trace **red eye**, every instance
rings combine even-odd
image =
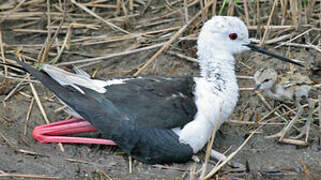
[[[236,40],[238,36],[237,33],[231,33],[230,32],[229,37],[231,40]]]

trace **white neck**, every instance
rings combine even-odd
[[[210,137],[215,126],[218,125],[217,129],[231,114],[236,104],[238,97],[238,88],[234,68],[234,60],[233,56],[227,53],[210,53],[200,53],[199,57],[200,61],[201,71],[202,78],[195,78],[196,85],[194,94],[195,96],[195,102],[198,110],[193,121],[184,126],[184,128],[178,133],[180,137],[180,141],[190,145],[195,153],[199,151],[206,143]]]
[[[210,51],[211,53],[207,52],[205,53],[203,49],[199,52],[201,75],[201,76],[214,86],[214,88],[220,91],[226,90],[227,84],[228,83],[232,81],[232,83],[236,83],[236,79],[234,67],[235,67],[234,63],[235,61],[233,56],[229,53],[224,53],[224,51]]]

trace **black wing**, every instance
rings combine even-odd
[[[104,96],[116,106],[118,110],[127,115],[130,119],[135,120],[140,127],[157,127],[170,128],[181,127],[193,120],[196,110],[193,93],[194,89],[194,82],[192,77],[178,77],[174,78],[160,77],[142,77],[126,80],[123,84],[113,85],[106,87],[107,91]]]

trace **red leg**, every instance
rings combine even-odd
[[[91,138],[80,137],[76,137],[60,136],[63,135],[72,134],[76,133],[91,132],[97,131],[98,130],[87,121],[80,119],[73,118],[68,120],[64,120],[48,124],[42,125],[40,125],[34,128],[33,133],[33,137],[37,140],[42,143],[47,143],[51,142],[58,143],[78,143],[93,144],[116,145],[112,140],[105,139]]]

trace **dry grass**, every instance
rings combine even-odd
[[[189,61],[198,62],[192,54],[185,54],[176,49],[182,49],[179,44],[186,41],[195,41],[202,24],[213,15],[228,15],[237,16],[246,22],[251,34],[257,38],[252,40],[262,46],[269,45],[277,48],[285,46],[290,49],[294,47],[312,49],[321,53],[320,31],[321,15],[321,0],[288,1],[268,0],[225,0],[221,1],[213,0],[179,0],[154,2],[150,0],[83,0],[79,1],[71,0],[64,0],[50,1],[40,0],[20,1],[11,0],[0,3],[0,39],[1,63],[13,63],[12,56],[19,57],[30,63],[52,63],[60,66],[76,64],[82,67],[100,63],[107,59],[123,56],[153,49],[159,49],[154,55],[143,64],[138,64],[123,74],[136,76],[142,73],[149,74],[153,73],[153,68],[147,68],[154,65],[158,56],[167,53]],[[33,96],[27,115],[27,121],[35,99],[41,111],[45,120],[49,122],[41,102],[33,85],[33,81],[24,76],[17,73],[16,69],[6,66],[0,69],[0,77],[4,77],[2,84],[9,79],[20,82],[16,87],[7,87],[11,90],[7,97],[13,96],[24,89],[19,86],[25,86],[28,81],[32,89]],[[118,48],[119,52],[89,55],[76,50],[80,48],[101,45],[107,45],[105,51],[121,44],[131,44],[125,49]],[[273,113],[278,116],[271,118],[286,117],[285,113],[281,114],[270,105],[260,96],[265,104],[272,112],[257,122],[234,120],[230,121],[234,123],[253,125],[279,125],[284,123],[270,123],[271,119],[267,121],[262,121]],[[57,178],[41,175],[31,175],[7,173],[0,170],[0,176],[36,178]],[[74,55],[81,57],[76,60],[67,60]],[[21,39],[30,39],[30,42],[16,40]],[[0,134],[2,138],[10,144],[3,134]],[[4,33],[14,37],[4,37]],[[212,172],[218,172],[216,167]],[[252,89],[246,86],[245,90]],[[314,111],[315,117],[318,111]],[[9,99],[5,98],[3,103]]]

